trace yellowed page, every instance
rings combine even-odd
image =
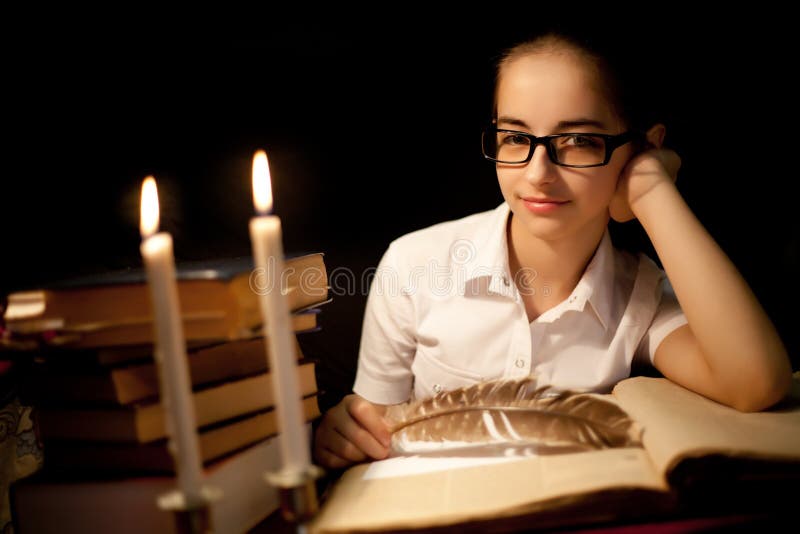
[[[800,403],[795,398],[769,411],[753,413],[743,413],[694,393],[663,378],[634,377],[618,383],[613,392],[621,407],[643,426],[642,440],[659,472],[666,475],[681,459],[715,453],[759,459],[800,460]]]
[[[310,526],[311,532],[336,532],[356,530],[381,530],[428,527],[523,514],[557,505],[559,498],[583,496],[609,489],[637,489],[667,494],[666,489],[644,450],[639,448],[619,448],[569,454],[532,457],[510,462],[402,477],[364,480],[363,476],[369,465],[356,466],[344,474],[322,506],[320,512]]]

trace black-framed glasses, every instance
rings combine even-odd
[[[522,164],[530,161],[537,145],[543,144],[551,161],[558,165],[579,168],[602,166],[608,164],[615,149],[637,138],[635,133],[630,131],[615,135],[595,133],[563,133],[538,137],[528,133],[489,126],[483,131],[482,140],[483,157],[495,162],[509,164]]]

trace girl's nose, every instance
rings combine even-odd
[[[552,162],[544,145],[538,145],[534,150],[531,160],[526,164],[525,177],[528,182],[534,185],[549,183],[555,180],[557,165]]]

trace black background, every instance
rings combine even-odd
[[[558,21],[616,41],[655,71],[661,92],[669,95],[667,141],[684,159],[678,185],[691,207],[740,269],[778,327],[797,367],[798,227],[791,189],[797,178],[796,89],[792,82],[796,53],[786,13],[726,11],[702,18],[691,12],[588,12],[569,6],[563,11],[498,12],[490,9],[433,16],[424,11],[334,12],[273,13],[267,10],[233,15],[209,12],[170,16],[160,13],[49,13],[46,19],[30,14],[5,17],[3,43],[3,174],[0,202],[0,292],[32,286],[60,278],[140,265],[138,225],[139,187],[144,176],[154,174],[159,184],[163,229],[173,234],[178,261],[250,254],[247,223],[252,214],[250,168],[253,151],[263,147],[270,157],[276,213],[282,217],[286,251],[324,251],[329,271],[348,272],[356,278],[377,263],[389,241],[410,230],[494,207],[502,201],[492,168],[479,157],[479,130],[489,117],[495,54],[544,22]],[[321,314],[322,332],[306,336],[309,351],[321,360],[319,382],[333,400],[352,384],[365,293],[357,288],[334,287],[334,300]],[[640,230],[635,223],[614,229],[619,239],[641,240]]]

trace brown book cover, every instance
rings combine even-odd
[[[308,531],[319,533],[407,531],[412,529],[466,531],[552,528],[585,523],[658,517],[695,507],[704,512],[723,510],[729,512],[779,510],[792,499],[800,480],[800,376],[795,379],[793,393],[780,404],[765,412],[743,413],[703,397],[662,378],[635,377],[621,381],[607,398],[619,404],[643,429],[642,447],[619,447],[580,452],[521,457],[488,464],[391,476],[386,471],[387,463],[360,464],[346,471],[329,493]],[[403,458],[405,471],[416,469],[414,458]],[[448,458],[440,457],[432,460],[447,464]]]
[[[148,444],[54,441],[45,443],[46,470],[63,474],[77,474],[83,478],[100,473],[105,477],[118,473],[136,473],[140,474],[175,473],[174,463],[166,439]],[[200,429],[198,436],[201,459],[205,464],[278,433],[277,415],[273,407],[263,411],[226,421]],[[316,419],[320,414],[316,394],[303,398],[303,412],[307,422]]]
[[[37,339],[51,345],[63,345],[75,348],[146,344],[153,341],[153,327],[150,297],[142,270],[131,270],[69,281],[36,290],[15,292],[8,295],[4,315],[5,327],[11,335],[10,342],[22,345],[27,340]],[[281,289],[262,287],[264,277],[253,267],[250,258],[178,265],[177,285],[185,336],[187,342],[229,340],[253,337],[262,324],[259,292]],[[322,252],[286,258],[283,279],[290,310],[298,311],[327,302],[329,292],[326,268]]]
[[[149,361],[116,367],[94,366],[70,366],[69,355],[54,355],[35,367],[31,385],[32,399],[40,406],[82,403],[125,404],[157,398],[159,394],[158,368],[151,355]],[[211,345],[188,351],[187,358],[192,388],[209,384],[265,372],[268,365],[267,355],[268,345],[266,338],[254,338]],[[297,360],[303,360],[302,350],[295,336],[295,348]],[[59,358],[64,362],[52,362],[53,358]]]
[[[173,475],[117,478],[107,480],[57,481],[40,476],[25,479],[11,486],[11,500],[16,532],[44,534],[79,534],[112,532],[116,534],[178,533],[173,514],[158,508],[157,501],[160,496],[175,489],[176,483]],[[222,491],[222,497],[212,502],[211,506],[214,534],[239,534],[249,531],[270,514],[278,509],[280,500],[277,490],[263,479],[263,473],[277,471],[281,465],[279,440],[274,436],[221,459],[205,467],[205,484]]]
[[[160,402],[149,402],[114,408],[92,408],[74,409],[42,408],[39,412],[39,424],[41,434],[44,440],[62,439],[149,443],[166,437],[165,410]],[[269,408],[275,404],[271,375],[267,372],[209,387],[193,392],[193,397],[197,426],[200,427]],[[307,362],[297,367],[301,395],[305,396],[317,392],[317,387],[314,362]]]

